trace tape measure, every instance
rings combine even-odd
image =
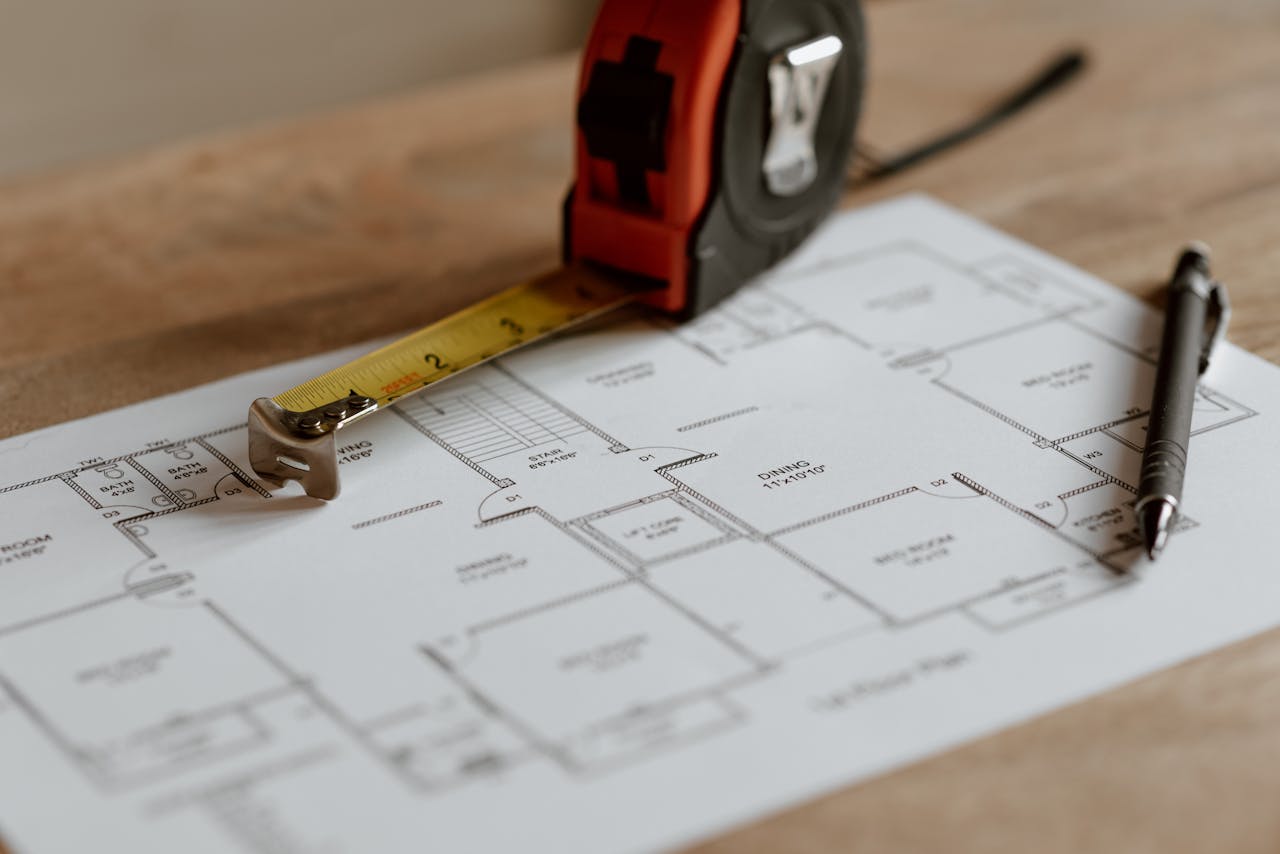
[[[579,85],[574,184],[563,209],[565,267],[488,298],[388,346],[276,396],[255,401],[249,411],[249,454],[254,471],[271,483],[299,480],[309,496],[332,500],[339,492],[336,431],[405,397],[478,364],[624,304],[639,302],[678,317],[690,317],[712,306],[792,251],[830,212],[840,197],[860,108],[865,54],[862,18],[856,0],[604,0],[585,51]]]

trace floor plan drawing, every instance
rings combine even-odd
[[[325,852],[450,850],[646,851],[674,846],[1062,705],[1279,622],[1265,604],[1279,590],[1244,499],[1280,458],[1273,442],[1280,370],[1228,347],[1198,392],[1188,504],[1166,558],[1152,566],[1141,556],[1132,510],[1160,331],[1158,315],[1098,281],[925,198],[911,197],[838,217],[793,259],[708,314],[680,325],[638,309],[475,370],[339,434],[345,494],[329,504],[260,482],[246,463],[246,404],[342,360],[333,353],[0,442],[0,757],[0,831],[20,853],[82,849],[105,840],[140,851]],[[1141,614],[1148,643],[1117,645]]]

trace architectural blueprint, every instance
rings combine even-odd
[[[0,442],[0,833],[19,854],[94,851],[277,854],[368,852],[629,852],[673,848],[1036,715],[1280,622],[1279,531],[1255,501],[1280,467],[1280,370],[1228,345],[1218,354],[1199,395],[1183,520],[1158,565],[1141,559],[1131,510],[1161,325],[1156,313],[1093,278],[927,199],[914,196],[837,217],[785,265],[708,315],[681,326],[638,310],[481,368],[340,433],[344,495],[330,504],[260,484],[246,464],[245,408],[355,354],[328,354]]]

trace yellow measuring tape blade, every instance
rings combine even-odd
[[[505,290],[350,363],[326,373],[272,398],[280,407],[298,413],[321,407],[354,393],[376,400],[379,407],[508,351],[547,336],[559,330],[631,301],[640,292],[634,287],[585,266],[573,265]]]

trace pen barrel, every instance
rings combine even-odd
[[[1207,300],[1190,277],[1201,275],[1197,272],[1189,272],[1174,282],[1170,290],[1160,356],[1157,369],[1146,444],[1140,473],[1139,496],[1167,496],[1177,504],[1181,499],[1196,389],[1199,376],[1201,344],[1207,317]]]

